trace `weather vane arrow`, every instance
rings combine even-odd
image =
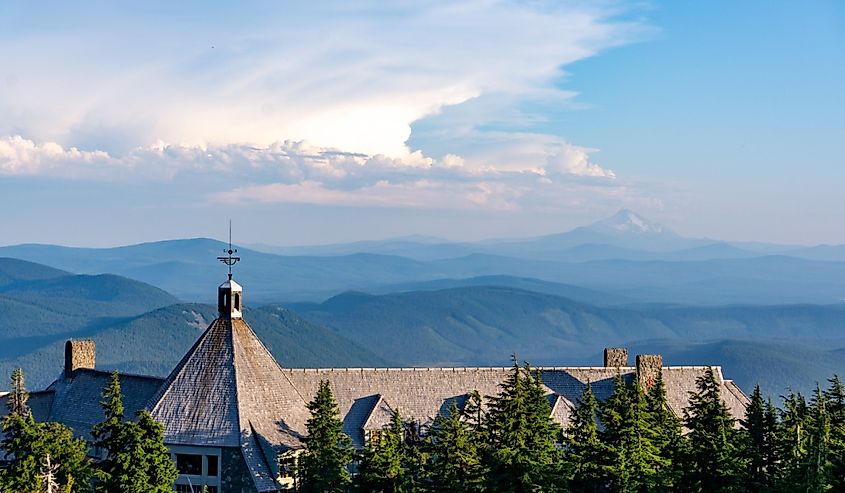
[[[229,220],[229,242],[228,249],[223,251],[228,255],[218,257],[216,258],[228,266],[228,277],[230,281],[232,278],[232,266],[236,264],[240,260],[240,256],[233,256],[234,253],[237,253],[237,249],[232,249],[232,229],[231,220]]]

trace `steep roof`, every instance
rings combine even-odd
[[[388,402],[391,409],[397,409],[403,417],[424,424],[431,422],[436,415],[448,410],[452,400],[463,402],[468,392],[477,391],[484,397],[498,394],[500,386],[512,368],[403,368],[371,369],[288,369],[284,370],[302,396],[314,396],[321,380],[329,381],[344,421],[344,430],[358,447],[363,443],[364,431],[370,429],[370,424],[384,419],[381,405]],[[636,368],[575,367],[563,368],[538,368],[551,405],[553,418],[563,426],[567,425],[572,410],[589,381],[598,400],[608,399],[614,389],[614,379],[618,370],[626,382],[636,377]],[[689,391],[695,390],[695,380],[704,373],[707,367],[663,367],[663,377],[666,385],[668,403],[677,416],[682,416],[689,402]],[[721,370],[716,367],[716,375],[722,386],[722,397],[735,419],[742,417],[748,399],[733,382],[722,378]]]
[[[275,454],[284,449],[301,447],[308,413],[306,402],[246,322],[241,319],[217,318],[209,327],[166,379],[148,406],[154,418],[165,426],[165,442],[171,445],[198,445],[241,448],[258,491],[270,491],[277,487],[273,480],[277,471]]]
[[[93,426],[103,420],[103,411],[100,405],[102,391],[110,382],[112,372],[89,369],[77,369],[69,377],[63,376],[56,380],[44,391],[31,392],[28,403],[36,420],[58,422],[62,423],[72,428],[76,436],[91,439],[90,433]],[[136,412],[142,410],[151,397],[161,385],[163,379],[155,377],[129,374],[119,374],[125,410],[125,418],[134,420]],[[5,415],[6,407],[4,403],[0,407],[0,415]]]

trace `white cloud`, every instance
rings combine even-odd
[[[569,96],[552,85],[562,66],[629,39],[638,26],[609,20],[615,12],[612,8],[555,2],[517,2],[478,0],[466,2],[361,2],[238,4],[237,10],[214,4],[203,5],[201,13],[181,8],[131,10],[78,3],[66,12],[66,22],[59,28],[20,35],[0,33],[0,56],[11,75],[0,92],[0,135],[21,134],[38,141],[54,141],[66,146],[107,148],[111,146],[136,147],[157,140],[195,144],[249,143],[265,146],[281,140],[307,140],[321,146],[374,155],[405,156],[412,123],[447,106],[461,103],[483,94],[494,93],[513,98],[544,93]],[[16,14],[27,16],[25,5]]]
[[[102,165],[107,165],[111,159],[104,151],[81,151],[74,147],[67,149],[54,142],[39,144],[19,136],[0,137],[0,175],[63,175],[70,171],[83,168],[89,171],[99,170]]]

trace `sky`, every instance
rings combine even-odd
[[[532,236],[565,231],[629,208],[686,236],[796,244],[845,243],[842,215],[845,202],[845,4],[838,1],[556,1],[236,2],[178,2],[16,1],[0,2],[0,190],[5,202],[1,244],[40,242],[84,246],[105,246],[200,236],[224,238],[230,217],[240,243],[298,245],[417,235],[459,240]]]

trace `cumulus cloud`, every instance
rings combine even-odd
[[[108,154],[102,151],[82,151],[74,147],[67,149],[54,142],[48,142],[39,144],[19,136],[0,137],[0,174],[7,175],[23,175],[64,174],[71,170],[83,168],[89,171],[100,170],[102,165],[107,165],[111,160]]]
[[[614,20],[613,4],[476,0],[467,2],[415,2],[239,3],[236,8],[218,4],[203,5],[201,19],[193,8],[168,7],[166,16],[156,8],[132,11],[118,7],[103,9],[92,4],[55,5],[67,19],[60,28],[19,35],[13,28],[0,35],[0,55],[9,74],[0,93],[0,135],[21,134],[38,141],[55,141],[67,147],[109,140],[96,148],[143,146],[156,141],[219,145],[244,142],[265,146],[281,140],[306,140],[322,146],[375,155],[404,156],[411,152],[405,145],[414,121],[487,93],[515,99],[551,93],[563,98],[571,95],[553,87],[562,66],[630,39],[639,27]],[[6,9],[9,27],[30,17],[26,4]]]
[[[467,2],[241,3],[236,7],[206,5],[199,20],[195,10],[170,5],[167,15],[155,8],[132,12],[118,6],[103,10],[89,4],[55,4],[66,20],[60,28],[23,33],[14,26],[30,16],[27,3],[7,9],[0,40],[0,175],[56,176],[74,179],[176,181],[207,189],[208,199],[233,204],[306,203],[386,207],[512,210],[567,207],[589,197],[633,194],[612,170],[592,160],[594,150],[574,145],[560,136],[527,130],[540,116],[521,110],[523,101],[568,101],[575,95],[556,86],[565,65],[627,41],[638,34],[643,26],[618,21],[613,3],[475,0]],[[414,125],[427,118],[435,122],[422,146],[409,141]],[[492,121],[497,130],[480,130]]]

